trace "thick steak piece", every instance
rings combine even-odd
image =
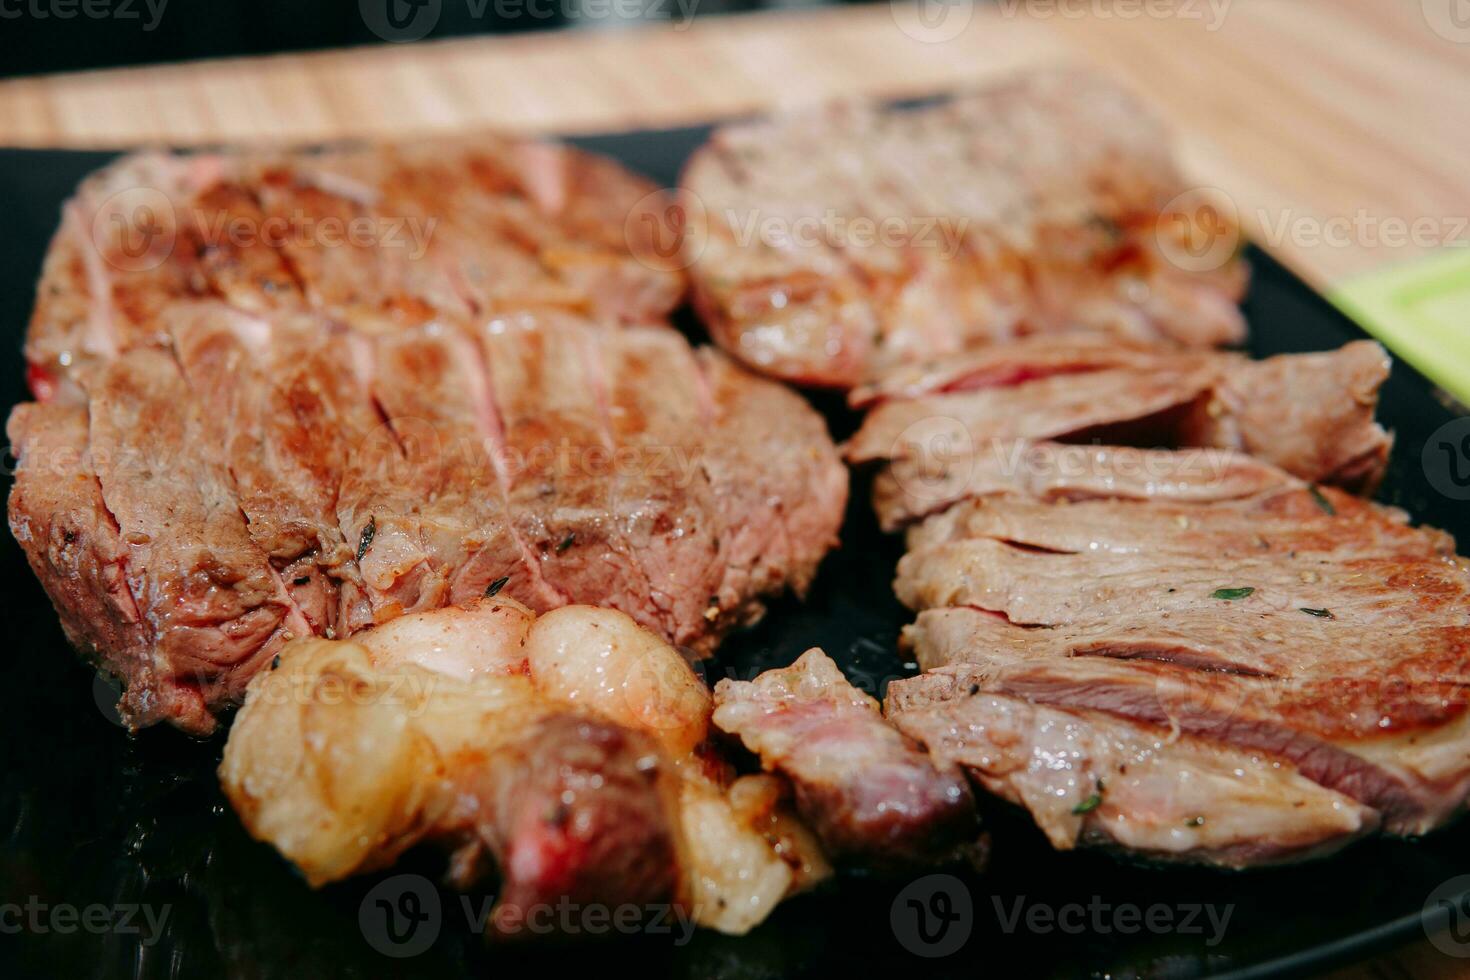
[[[20,468],[9,517],[75,645],[125,682],[124,715],[135,726],[166,720],[203,733],[288,636],[344,637],[403,615],[501,593],[539,612],[576,602],[611,606],[694,654],[707,654],[731,628],[760,618],[765,597],[805,589],[835,540],[846,502],[847,476],[822,420],[802,399],[708,351],[695,351],[662,320],[684,295],[683,273],[642,260],[654,243],[640,213],[662,207],[655,187],[612,163],[566,147],[487,136],[307,152],[132,154],[87,179],[67,206],[44,267],[26,348],[34,405],[18,408],[11,423]]]
[[[21,462],[10,519],[76,646],[125,681],[124,716],[135,726],[166,720],[202,733],[289,636],[341,637],[400,616],[495,592],[542,611],[575,602],[612,606],[669,641],[707,654],[732,627],[760,617],[765,596],[805,589],[836,537],[846,501],[847,477],[821,419],[802,399],[661,327],[604,327],[558,312],[467,322],[441,318],[420,326],[346,325],[304,312],[247,313],[218,302],[190,301],[168,310],[170,348],[139,347],[79,374],[85,405],[63,399],[18,408],[11,429]]]
[[[1027,335],[1081,329],[1115,338],[1201,348],[1238,342],[1245,333],[1236,304],[1245,287],[1245,268],[1233,252],[1239,235],[1230,218],[1192,191],[1171,160],[1168,135],[1142,105],[1104,79],[1076,70],[1030,72],[936,105],[907,110],[846,103],[769,120],[721,127],[690,161],[681,183],[690,220],[683,236],[698,305],[720,346],[759,370],[797,383],[850,388],[892,365]]]
[[[787,668],[766,671],[750,683],[723,679],[715,689],[714,726],[740,739],[765,767],[787,776],[794,785],[799,812],[815,830],[827,853],[881,865],[910,864],[941,861],[978,836],[973,797],[958,768],[949,762],[938,763],[884,720],[877,701],[850,685],[832,660],[819,650],[809,650]]]
[[[422,324],[437,317],[563,310],[604,322],[644,322],[663,318],[684,296],[683,275],[640,261],[641,210],[660,207],[654,186],[613,164],[567,147],[487,136],[323,151],[319,153],[132,154],[87,179],[67,206],[47,257],[26,344],[32,389],[38,399],[79,395],[74,372],[89,361],[169,341],[159,314],[182,298],[220,298],[242,312],[310,310],[340,321],[377,320],[396,325]]]
[[[875,497],[884,526],[893,528],[969,496],[985,495],[1031,462],[1010,457],[1016,440],[1099,441],[1116,445],[1201,447],[1236,451],[1273,465],[1301,479],[1370,492],[1381,479],[1393,438],[1374,419],[1378,390],[1389,374],[1390,360],[1379,344],[1361,340],[1329,353],[1289,354],[1254,362],[1236,354],[1153,350],[1101,351],[1091,341],[1069,351],[1064,341],[1032,340],[972,356],[953,371],[938,363],[930,370],[907,369],[889,385],[864,393],[862,403],[874,406],[844,451],[851,462],[889,461],[875,481]],[[1179,465],[1208,468],[1225,463],[1224,457],[1181,456]]]
[[[1104,842],[1152,857],[1242,866],[1319,854],[1376,829],[1405,836],[1427,832],[1460,813],[1470,793],[1470,717],[1463,688],[1470,665],[1470,569],[1443,532],[1409,526],[1406,515],[1332,489],[1307,486],[1279,471],[1255,493],[1202,497],[1196,484],[1153,481],[1150,494],[1106,494],[1108,454],[1092,454],[1091,493],[1072,498],[1050,494],[1045,480],[966,501],[913,527],[896,588],[919,615],[902,640],[928,673],[890,687],[888,717],[942,760],[960,763],[987,788],[1028,808],[1057,847]]]

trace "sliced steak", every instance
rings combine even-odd
[[[639,210],[659,206],[653,188],[615,165],[566,148],[489,138],[322,151],[130,156],[84,183],[49,254],[28,345],[33,390],[42,401],[73,406],[73,415],[17,412],[18,452],[31,455],[9,515],[75,643],[129,686],[122,708],[131,725],[167,720],[204,732],[288,635],[340,638],[406,614],[499,593],[541,612],[573,602],[611,606],[694,653],[708,653],[731,628],[760,618],[767,596],[805,589],[836,536],[846,502],[847,476],[821,419],[802,399],[688,344],[659,318],[680,299],[682,274],[645,265]],[[64,450],[78,459],[59,470],[36,460]]]
[[[1470,795],[1470,767],[1463,763],[1470,722],[1464,690],[1470,674],[1470,570],[1447,534],[1409,526],[1405,514],[1337,491],[1300,485],[1282,475],[1253,495],[1201,501],[1192,489],[1145,498],[1058,499],[1014,490],[962,503],[913,527],[897,585],[901,598],[922,612],[903,640],[928,674],[890,688],[889,717],[943,758],[945,746],[989,788],[1028,807],[1058,846],[1107,840],[1148,854],[1241,865],[1313,853],[1379,827],[1396,834],[1420,834],[1454,817]],[[1041,734],[1018,748],[1010,719],[1056,717],[1052,727],[1079,747],[1064,769],[1035,784],[1036,762],[1057,749]],[[1142,792],[1135,768],[1147,757],[1153,794],[1173,783],[1169,820],[1188,807],[1187,829],[1156,825],[1158,802]],[[1216,775],[1231,766],[1253,783],[1249,808]],[[1077,809],[1065,812],[1043,787],[1057,789]],[[1302,779],[1332,792],[1303,797]],[[1281,774],[1257,779],[1263,758]],[[1329,803],[1343,820],[1321,819]]]
[[[815,830],[828,853],[887,865],[932,862],[952,855],[957,848],[974,840],[977,829],[973,801],[968,786],[952,764],[940,765],[883,720],[877,700],[854,688],[821,650],[809,650],[788,668],[766,671],[750,683],[723,679],[716,687],[713,721],[718,728],[741,739],[745,747],[759,756],[764,768],[777,771],[792,779],[799,811]]]
[[[1292,484],[1293,478],[1274,467],[1224,449],[1170,451],[1108,446],[1085,446],[1023,440],[998,440],[985,450],[950,452],[933,445],[923,453],[893,461],[874,478],[873,501],[884,530],[894,531],[963,500],[1001,494],[1017,494],[1044,500],[1078,500],[1099,499],[1205,501],[1239,499]],[[935,435],[945,437],[943,427]]]
[[[1032,334],[1083,329],[1126,340],[1208,346],[1238,342],[1245,328],[1236,306],[1246,280],[1243,266],[1229,251],[1238,234],[1233,227],[1200,228],[1201,210],[1172,160],[1165,131],[1140,104],[1105,80],[1079,71],[1032,72],[932,107],[895,110],[848,104],[766,121],[722,126],[691,160],[681,183],[694,202],[685,242],[694,277],[696,301],[720,346],[759,370],[805,384],[850,387],[893,364]],[[1220,249],[1201,263],[1185,244],[1203,234]]]
[[[1373,419],[1377,390],[1387,377],[1390,363],[1381,346],[1360,340],[1331,353],[1283,355],[1254,363],[1237,355],[1189,353],[1141,355],[1133,362],[1065,373],[1020,374],[980,387],[881,401],[845,449],[850,461],[900,460],[894,479],[911,483],[940,483],[937,494],[952,500],[966,493],[967,468],[977,469],[981,479],[988,471],[970,461],[994,450],[996,443],[1020,438],[1082,441],[1092,439],[1129,444],[1217,447],[1245,452],[1309,481],[1337,483],[1355,490],[1372,490],[1380,478],[1393,440]]]
[[[141,348],[119,357],[83,381],[90,396],[90,451],[107,509],[114,517],[127,551],[127,582],[153,648],[153,682],[167,690],[157,695],[163,714],[190,731],[207,732],[215,726],[209,708],[238,699],[251,675],[291,638],[312,632],[266,555],[250,537],[217,443],[212,442],[202,406],[193,400],[174,360],[166,352]],[[149,711],[140,713],[138,724],[158,716]]]
[[[924,743],[935,758],[962,765],[986,790],[1027,809],[1054,846],[1065,850],[1080,845],[1114,846],[1149,858],[1242,867],[1290,861],[1332,852],[1378,827],[1377,812],[1342,793],[1321,786],[1275,758],[1099,712],[1062,709],[986,688],[966,675],[941,671],[891,684],[886,706],[888,717],[907,734]]]

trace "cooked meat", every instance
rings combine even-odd
[[[637,208],[658,206],[654,187],[611,163],[568,148],[486,136],[306,153],[132,154],[88,179],[64,208],[64,219],[47,256],[26,347],[32,388],[39,400],[76,394],[75,373],[83,364],[140,346],[160,346],[168,341],[159,314],[182,298],[218,297],[246,313],[313,310],[338,321],[413,325],[441,316],[480,316],[567,309],[600,321],[657,321],[675,306],[684,292],[681,276],[640,262],[624,227],[638,229]]]
[[[227,743],[220,773],[225,790],[251,834],[276,846],[315,886],[390,864],[409,846],[434,841],[454,849],[449,876],[461,888],[498,868],[501,895],[487,928],[506,932],[534,904],[681,902],[705,926],[739,934],[759,923],[782,898],[831,874],[811,834],[790,812],[781,785],[768,776],[734,780],[702,745],[711,707],[708,693],[680,654],[619,612],[570,606],[536,619],[527,607],[496,597],[439,610],[410,614],[361,634],[362,643],[304,640],[288,645],[275,668],[257,675]]]
[[[916,390],[909,372],[877,403],[845,450],[850,461],[894,460],[892,472],[879,482],[880,501],[909,498],[884,515],[886,523],[897,523],[901,513],[923,513],[971,493],[968,482],[974,476],[982,494],[995,469],[982,460],[998,451],[998,443],[1021,438],[1227,448],[1245,453],[1309,480],[1371,491],[1381,477],[1393,440],[1373,419],[1378,390],[1391,366],[1384,349],[1370,341],[1357,341],[1331,353],[1284,355],[1256,362],[1231,354],[1132,351],[1125,357],[1100,356],[1091,344],[1066,357],[1060,347],[1033,340],[1016,349],[961,362],[953,375],[935,369]],[[1072,369],[1058,373],[1048,369],[1064,361]],[[988,369],[1002,359],[1007,364],[1000,374]]]
[[[953,765],[936,765],[929,756],[883,720],[877,700],[854,688],[821,650],[809,650],[788,668],[769,670],[750,682],[723,680],[716,686],[713,722],[759,756],[764,767],[791,778],[799,812],[814,829],[828,854],[885,865],[933,862],[950,855],[977,836],[973,799],[965,780]]]
[[[658,200],[651,186],[609,162],[555,146],[489,138],[303,153],[132,155],[87,180],[70,203],[47,260],[26,350],[37,400],[77,406],[73,414],[22,408],[13,427],[21,468],[10,519],[76,644],[125,681],[124,716],[132,726],[167,720],[201,733],[290,636],[345,637],[372,625],[494,592],[541,610],[587,600],[621,609],[672,641],[707,653],[730,628],[760,617],[763,597],[805,587],[834,541],[846,500],[846,476],[821,420],[803,401],[707,352],[696,352],[659,320],[681,298],[682,278],[640,262],[636,210]],[[62,475],[46,456],[75,454]]]
[[[1206,216],[1173,163],[1164,129],[1139,103],[1104,79],[1079,71],[1036,71],[928,108],[894,110],[850,103],[767,121],[723,126],[690,161],[682,183],[692,202],[684,249],[692,267],[696,302],[720,345],[761,372],[804,384],[850,387],[895,364],[1031,334],[1083,329],[1126,340],[1209,347],[1241,341],[1245,326],[1236,305],[1245,285],[1245,267],[1230,251],[1239,233],[1218,210]],[[1222,254],[1195,260],[1201,240]]]
[[[1005,493],[965,501],[913,527],[896,589],[920,615],[903,639],[928,674],[890,686],[888,717],[942,760],[960,763],[990,790],[1026,807],[1058,847],[1105,842],[1150,856],[1242,866],[1327,851],[1376,828],[1405,836],[1429,831],[1459,813],[1470,793],[1470,767],[1464,764],[1470,720],[1464,693],[1470,654],[1470,569],[1447,534],[1408,526],[1406,514],[1330,489],[1304,485],[1279,472],[1255,493],[1202,498],[1194,486],[1155,482],[1147,495],[1106,497],[1107,471],[1091,473],[1091,499],[1067,500],[1014,483]]]
[[[1144,500],[1160,498],[1199,502],[1237,499],[1288,485],[1293,479],[1277,468],[1225,449],[1199,449],[1176,451],[997,439],[986,451],[951,456],[929,446],[924,453],[894,461],[874,479],[874,504],[884,530],[894,531],[966,499],[1011,493],[1047,500],[1083,500],[1101,498]]]

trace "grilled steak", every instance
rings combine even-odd
[[[579,601],[615,606],[671,641],[707,653],[730,628],[760,617],[763,597],[806,586],[837,535],[848,479],[820,418],[799,398],[648,320],[678,299],[679,279],[643,268],[624,244],[620,211],[645,184],[571,151],[491,142],[305,157],[131,157],[85,185],[52,249],[28,346],[37,404],[18,408],[9,428],[19,463],[10,521],[76,645],[126,682],[122,712],[132,726],[166,720],[200,733],[288,639],[304,636],[342,637],[401,615],[498,592],[540,611]],[[408,212],[426,220],[446,216],[422,261],[403,261],[384,244],[324,244],[304,236],[207,238],[217,221]],[[160,211],[183,222],[162,252],[97,250],[72,227],[87,208],[110,214],[95,198],[134,179],[155,178],[175,203]],[[111,246],[146,243],[141,209]]]
[[[877,701],[850,685],[835,664],[819,650],[810,650],[788,668],[767,671],[751,682],[722,680],[715,689],[714,725],[740,739],[767,767],[792,779],[800,814],[812,825],[828,854],[865,860],[878,865],[925,863],[944,858],[977,836],[973,800],[963,777],[953,766],[939,765],[882,719]]]
[[[70,381],[81,365],[137,347],[166,345],[168,335],[159,315],[183,297],[218,297],[246,313],[310,309],[338,321],[413,325],[441,315],[486,317],[549,310],[571,311],[601,321],[657,321],[677,304],[684,291],[682,278],[638,261],[639,207],[657,207],[654,187],[612,163],[568,148],[486,136],[306,153],[196,154],[143,153],[129,156],[89,178],[68,203],[47,256],[26,346],[32,387],[39,400],[75,391]]]
[[[1443,532],[1408,526],[1406,515],[1333,489],[1308,486],[1279,471],[1254,493],[1226,492],[1211,500],[1192,485],[1155,481],[1147,495],[1108,495],[1105,454],[1095,456],[1092,491],[1076,499],[1029,493],[1020,485],[957,505],[913,527],[896,588],[905,602],[922,611],[903,639],[928,673],[890,686],[888,717],[941,759],[962,763],[986,788],[1028,808],[1057,847],[1103,842],[1155,857],[1242,866],[1319,854],[1376,829],[1405,836],[1426,832],[1458,814],[1470,794],[1464,685],[1470,646],[1470,569]]]
[[[1236,233],[1226,222],[1202,228],[1202,213],[1172,161],[1164,128],[1127,94],[1087,72],[1033,72],[935,106],[903,111],[853,104],[719,129],[690,162],[683,180],[692,219],[684,239],[698,305],[719,344],[762,372],[804,384],[850,387],[893,364],[1029,334],[1081,329],[1138,341],[1212,347],[1242,340],[1245,327],[1236,306],[1246,280],[1243,265],[1228,253]],[[1215,261],[1190,250],[1202,237],[1225,251]]]
[[[1257,362],[1232,354],[1131,349],[1105,350],[1092,341],[1071,350],[1058,343],[1035,340],[973,353],[942,367],[909,370],[860,394],[860,401],[874,406],[845,450],[850,461],[893,460],[874,487],[883,523],[892,528],[992,486],[1025,462],[1008,457],[1010,440],[1027,439],[1224,448],[1246,453],[1304,479],[1365,491],[1378,485],[1393,440],[1373,419],[1378,389],[1388,375],[1389,361],[1381,346],[1369,341],[1354,342],[1332,353],[1283,355]],[[1214,465],[1209,458],[1187,457],[1195,465]]]

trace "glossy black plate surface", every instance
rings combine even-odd
[[[1149,870],[1088,853],[1055,854],[1028,823],[1004,812],[992,817],[995,845],[990,873],[946,882],[877,879],[851,875],[785,905],[749,937],[644,935],[559,948],[485,948],[468,923],[490,893],[462,897],[427,885],[441,868],[433,854],[413,855],[392,872],[310,891],[271,849],[248,840],[220,794],[213,771],[222,746],[155,729],[129,738],[104,707],[111,696],[70,653],[48,603],[11,536],[0,534],[0,568],[8,628],[0,686],[0,976],[274,977],[523,975],[535,971],[758,978],[836,973],[903,976],[1176,977],[1304,973],[1425,935],[1420,913],[1436,888],[1470,871],[1470,840],[1459,826],[1419,842],[1369,841],[1323,863],[1249,874]],[[879,696],[888,680],[908,672],[892,650],[906,615],[889,591],[899,543],[878,533],[861,484],[856,487],[841,550],[829,558],[807,604],[783,603],[757,628],[733,638],[707,669],[712,680],[785,664],[809,646],[823,646],[859,685]],[[41,260],[64,198],[83,175],[111,157],[105,154],[0,150],[0,189],[8,219],[0,240],[0,322],[6,353],[0,364],[0,398],[7,406],[25,397],[20,347]],[[1380,496],[1470,542],[1470,508],[1432,488],[1420,456],[1428,436],[1454,416],[1412,369],[1398,364],[1383,394],[1381,417],[1398,434],[1394,464]],[[1334,348],[1362,333],[1272,259],[1253,251],[1254,283],[1247,305],[1255,355]],[[706,130],[689,128],[577,140],[668,183]],[[836,398],[817,399],[839,438],[853,427]],[[930,912],[927,943],[908,898]],[[389,922],[377,900],[418,916]]]

